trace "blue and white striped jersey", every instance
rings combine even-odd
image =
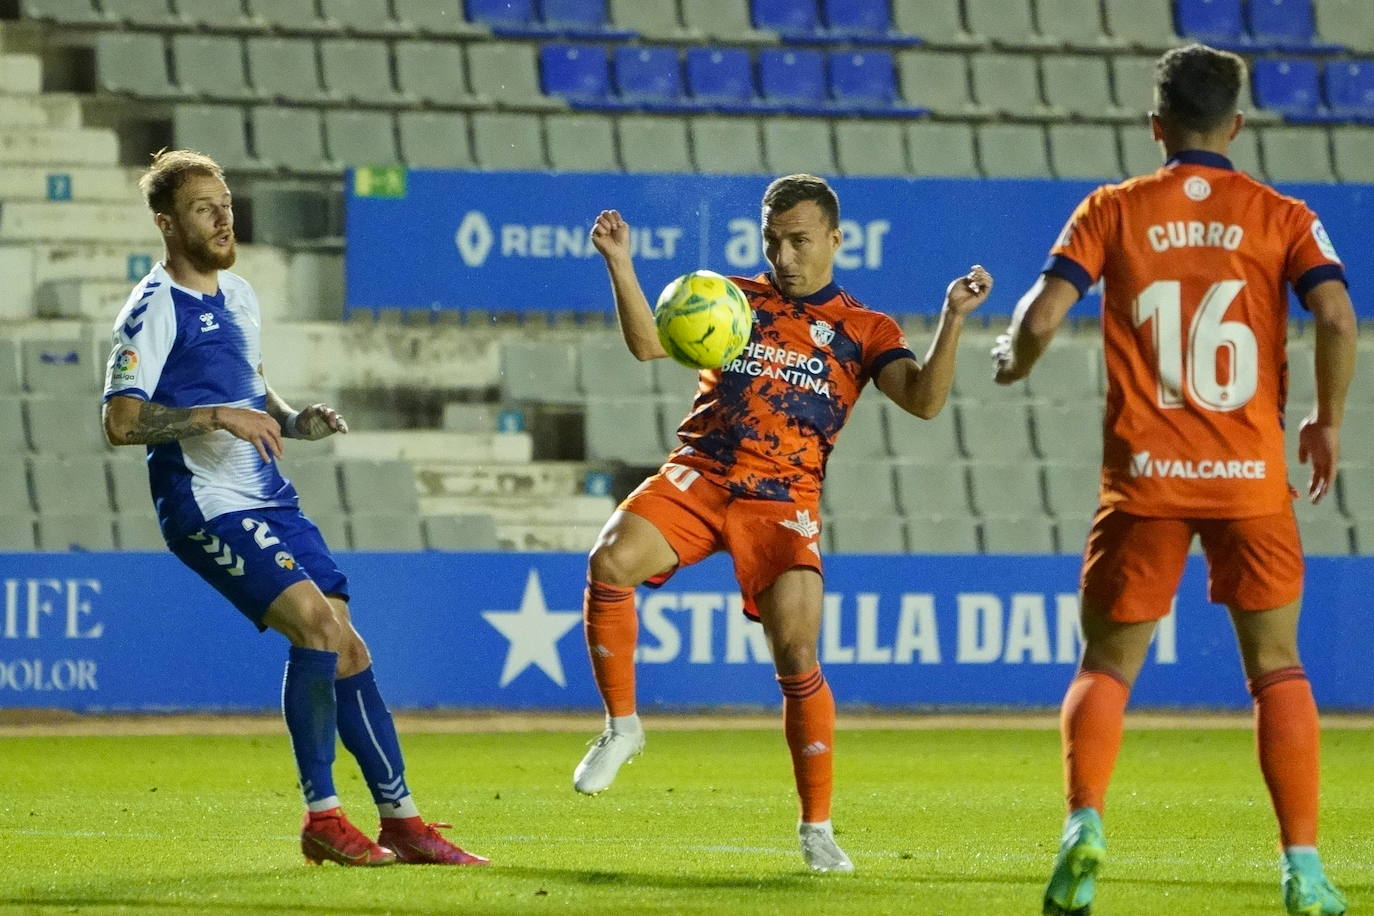
[[[206,295],[176,285],[160,262],[135,288],[116,320],[106,376],[105,400],[120,394],[171,407],[226,406],[265,409],[266,383],[258,369],[261,360],[259,303],[248,281],[228,271],[219,271],[220,289],[216,295]],[[264,462],[253,445],[221,429],[205,434],[147,447],[151,490],[164,536],[170,539],[199,531],[204,521],[229,512],[264,507],[298,505],[295,489],[279,472],[274,462]]]

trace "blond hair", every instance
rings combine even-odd
[[[191,176],[207,176],[224,180],[223,169],[209,156],[194,150],[183,149],[171,150],[165,148],[153,154],[151,163],[139,180],[139,187],[150,209],[155,213],[166,213],[171,211],[177,189]]]

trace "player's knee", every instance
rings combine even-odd
[[[345,628],[338,620],[327,601],[321,600],[317,602],[308,602],[297,610],[291,625],[286,634],[293,643],[308,648],[338,652],[344,646]]]
[[[818,664],[816,645],[799,640],[797,643],[785,642],[775,645],[773,649],[777,673],[784,676],[808,673],[816,668]]]
[[[589,554],[589,574],[591,581],[613,586],[630,587],[639,585],[643,578],[636,578],[635,559],[621,543],[598,542]]]
[[[352,628],[347,628],[348,632],[339,648],[338,676],[342,678],[349,677],[365,670],[371,665],[370,653],[361,637]]]

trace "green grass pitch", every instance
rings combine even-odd
[[[4,738],[0,756],[0,911],[23,913],[608,913],[1037,914],[1061,819],[1056,733],[1050,730],[842,730],[837,738],[836,827],[858,870],[852,877],[805,874],[794,837],[795,806],[785,746],[778,730],[653,731],[646,752],[599,798],[580,798],[570,788],[570,773],[592,733],[414,734],[405,737],[411,785],[426,817],[458,824],[448,835],[497,863],[489,869],[305,867],[297,847],[299,804],[285,736]],[[1272,820],[1247,731],[1240,729],[1128,731],[1108,807],[1109,854],[1094,911],[1101,914],[1281,914]],[[1345,888],[1355,914],[1374,907],[1374,730],[1333,729],[1325,735],[1323,844],[1329,871]],[[372,831],[376,814],[349,758],[340,757],[339,791],[356,822]]]

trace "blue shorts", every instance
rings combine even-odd
[[[261,630],[266,629],[262,620],[272,602],[290,586],[310,579],[327,595],[348,599],[348,578],[337,567],[317,527],[295,507],[267,507],[223,514],[205,523],[199,532],[170,541],[169,547],[179,559],[232,603]]]

